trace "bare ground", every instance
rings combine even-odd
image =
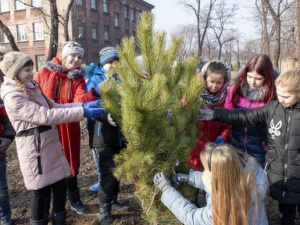
[[[88,208],[88,213],[82,215],[78,215],[70,209],[69,203],[66,204],[67,214],[67,224],[72,225],[92,225],[99,224],[99,205],[97,193],[91,192],[88,188],[97,181],[96,169],[93,160],[91,151],[88,145],[87,130],[82,130],[81,162],[80,173],[78,177],[79,186],[81,190],[81,198]],[[14,143],[8,151],[7,175],[12,209],[12,218],[15,224],[29,224],[30,204],[30,197],[28,192],[25,187],[19,166],[16,151]],[[130,183],[121,183],[121,189],[119,197],[120,202],[130,206],[127,212],[113,212],[115,219],[114,225],[139,225],[146,224],[146,222],[142,220],[141,215],[142,211],[140,206],[134,197],[134,184]],[[277,202],[269,197],[265,199],[267,213],[270,225],[275,225],[280,224],[280,221]]]

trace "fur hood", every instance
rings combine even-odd
[[[61,61],[56,58],[54,58],[53,61],[50,61],[46,63],[46,67],[51,71],[54,71],[62,73],[67,72],[67,71],[64,71],[64,67],[61,65]],[[69,80],[70,79],[73,80],[77,80],[77,79],[85,76],[85,72],[84,69],[76,69],[74,70],[68,71],[67,76]]]

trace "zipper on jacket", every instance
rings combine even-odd
[[[286,138],[285,142],[286,140],[285,149],[285,160],[284,171],[284,175],[285,179],[284,177],[283,189],[282,198],[284,198],[286,191],[285,184],[286,186],[287,176],[287,171],[288,163],[287,165],[288,157],[288,140],[290,127],[290,123],[292,110],[287,110],[288,115],[287,126],[286,130],[287,130],[286,134]]]
[[[37,162],[38,170],[38,174],[42,174],[41,158],[40,156],[41,142],[40,134],[37,127],[36,129],[35,127],[34,132],[34,139],[35,137],[34,143],[37,154]]]

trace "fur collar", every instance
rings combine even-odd
[[[62,73],[67,73],[68,80],[69,79],[74,80],[78,80],[77,79],[85,76],[85,72],[84,69],[77,69],[69,71],[64,71],[64,70],[63,66],[56,63],[52,61],[50,61],[46,63],[46,67],[51,71],[54,71]]]
[[[251,101],[262,101],[264,100],[265,92],[265,87],[263,86],[259,88],[255,89],[251,89],[249,85],[246,82],[242,88],[243,96],[247,98]]]

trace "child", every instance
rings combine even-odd
[[[265,55],[254,55],[247,63],[238,74],[234,85],[229,90],[224,107],[229,109],[236,108],[256,108],[264,105],[275,99],[276,97],[274,82],[279,73],[278,71],[274,69],[271,61],[269,57]],[[242,151],[246,152],[256,158],[260,165],[264,168],[267,140],[267,133],[266,128],[260,128],[236,126],[232,126],[232,133],[230,139],[230,143]]]
[[[84,49],[80,44],[74,41],[67,41],[62,48],[62,61],[55,56],[52,61],[47,62],[46,66],[37,73],[34,79],[40,85],[43,90],[45,95],[49,98],[60,104],[79,102],[85,102],[99,99],[99,94],[93,89],[86,93],[86,85],[84,77],[85,73],[81,66],[84,55]],[[80,190],[78,186],[77,178],[79,173],[80,163],[80,139],[81,131],[79,122],[74,122],[72,123],[59,124],[58,129],[60,140],[63,146],[63,150],[71,168],[72,175],[66,178],[67,186],[68,199],[72,210],[76,211],[77,214],[82,214],[87,212],[87,208],[82,202],[80,198]]]
[[[100,212],[100,224],[111,224],[114,220],[111,214],[111,210],[125,210],[129,207],[121,206],[117,201],[120,183],[113,175],[114,160],[113,159],[115,155],[119,153],[124,146],[124,142],[122,141],[120,129],[111,118],[110,114],[106,113],[94,120],[88,120],[88,126],[90,146],[92,150],[98,173],[98,183],[90,187],[91,190],[98,191],[99,183],[101,187],[101,192],[99,192]],[[94,71],[94,75],[89,80],[87,84],[87,91],[94,88],[101,96],[101,84],[109,78],[105,75],[109,71],[114,71],[115,64],[119,61],[119,55],[114,47],[109,46],[100,50],[99,55],[100,59],[98,64]],[[113,78],[115,82],[119,82],[116,74],[114,74]],[[99,157],[96,155],[99,154]]]
[[[210,61],[204,65],[201,71],[201,78],[205,81],[207,89],[201,94],[201,99],[204,103],[204,108],[208,109],[212,109],[214,107],[223,107],[224,105],[227,94],[227,88],[230,82],[231,76],[230,70],[226,67],[224,63],[219,61]],[[188,164],[191,165],[194,170],[203,171],[203,167],[200,161],[199,155],[207,142],[214,142],[218,144],[222,143],[227,142],[230,134],[230,126],[225,124],[217,123],[209,121],[200,121],[199,124],[199,131],[202,135],[200,139],[194,148],[190,153],[190,159],[188,160]]]
[[[212,119],[238,126],[267,127],[268,146],[266,156],[266,163],[265,170],[267,173],[270,184],[270,190],[271,196],[279,202],[279,208],[281,215],[281,224],[293,225],[296,212],[296,206],[300,204],[300,156],[299,152],[300,140],[299,120],[300,116],[300,69],[293,69],[279,76],[275,82],[278,99],[262,107],[254,109],[229,110],[217,107],[214,111],[208,110],[200,112],[202,119]]]
[[[161,200],[165,206],[169,208],[176,217],[184,224],[188,225],[192,224],[197,225],[214,225],[231,224],[246,225],[250,224],[259,225],[267,225],[268,223],[263,203],[268,186],[267,177],[262,169],[252,157],[244,153],[237,151],[233,146],[226,144],[222,144],[218,145],[210,143],[205,146],[205,151],[201,151],[201,161],[205,169],[204,172],[190,170],[189,175],[185,174],[176,174],[173,178],[179,182],[185,182],[197,188],[204,189],[207,193],[206,197],[207,203],[206,207],[198,208],[182,196],[176,189],[172,187],[165,173],[159,173],[155,175],[154,182],[162,192]]]
[[[15,137],[15,132],[7,115],[4,106],[2,99],[0,99],[0,224],[3,225],[10,225],[12,224],[11,215],[11,210],[8,189],[6,175],[6,151],[14,139]]]
[[[5,54],[0,64],[0,68],[4,75],[4,81],[1,86],[1,95],[4,101],[7,113],[17,134],[16,139],[17,152],[26,188],[31,191],[31,212],[30,225],[45,225],[49,211],[43,211],[44,204],[51,196],[51,189],[53,194],[53,206],[51,216],[53,224],[65,224],[66,214],[65,208],[66,196],[66,185],[65,178],[71,174],[70,168],[66,159],[58,136],[57,129],[55,125],[59,124],[79,121],[86,117],[99,117],[105,110],[99,107],[99,101],[83,103],[73,103],[62,105],[56,103],[48,99],[42,92],[38,90],[39,86],[33,79],[33,62],[29,55],[18,52],[10,52]]]

